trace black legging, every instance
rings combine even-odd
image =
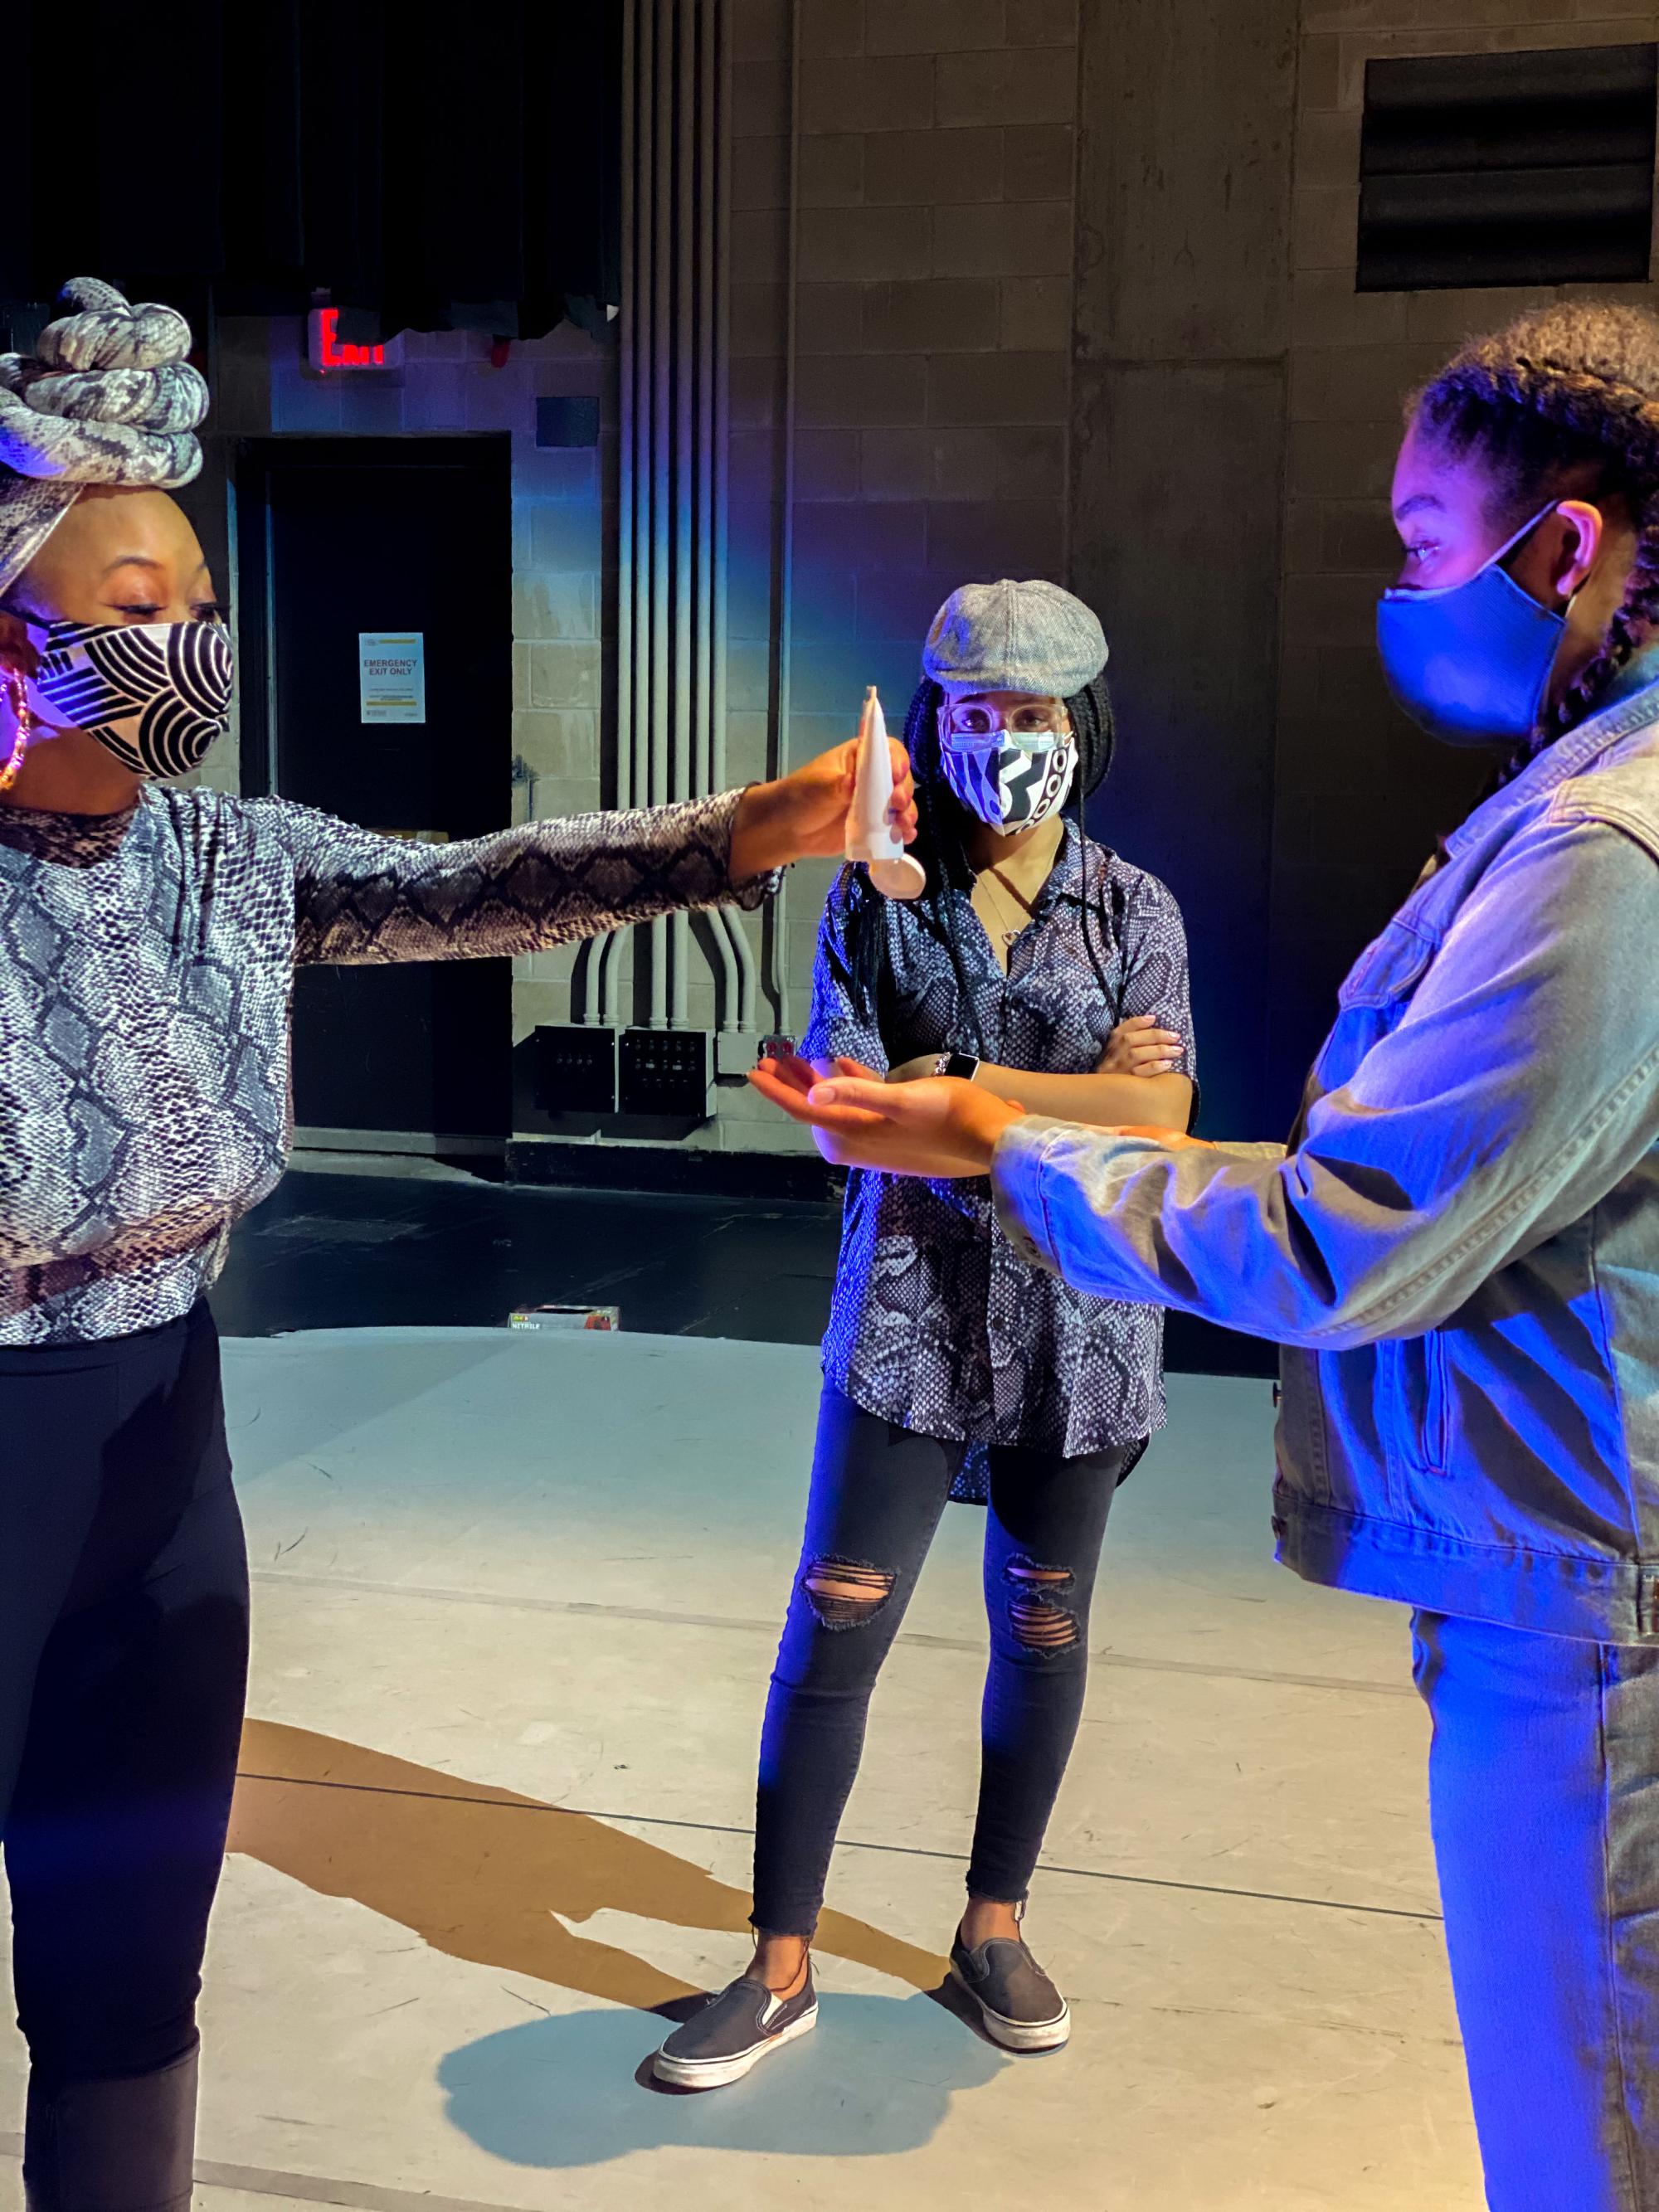
[[[185,1320],[139,1335],[60,1347],[0,1349],[0,1820],[13,1910],[16,2008],[37,2078],[52,2085],[144,2074],[164,2067],[193,2047],[200,1967],[227,1830],[243,1708],[247,1638],[246,1561],[225,1443],[216,1334],[204,1306]]]
[[[766,1711],[757,1802],[754,1923],[761,1932],[811,1937],[816,1926],[839,1821],[858,1769],[869,1701],[948,1498],[964,1446],[909,1431],[866,1413],[827,1383],[823,1390],[803,1551]],[[981,1782],[967,1888],[976,1896],[1016,1903],[1025,1897],[1080,1718],[1086,1680],[1088,1613],[1109,1507],[1119,1479],[1143,1447],[1136,1443],[1074,1459],[1020,1447],[993,1447],[983,1569],[991,1654],[982,1710]]]

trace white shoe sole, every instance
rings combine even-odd
[[[653,2064],[656,2078],[672,2086],[701,2089],[717,2087],[741,2079],[761,2061],[813,2029],[817,2023],[817,2004],[791,2025],[746,2052],[730,2058],[714,2060],[681,2060],[658,2052]]]
[[[1062,2047],[1069,2039],[1071,2027],[1069,2008],[1062,2002],[1062,2013],[1054,2021],[1039,2024],[1014,2021],[994,2011],[974,1990],[954,1964],[951,1967],[951,1978],[975,2007],[987,2033],[1001,2047],[1015,2052],[1032,2052]]]

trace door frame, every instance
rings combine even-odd
[[[266,469],[278,457],[323,468],[333,461],[408,465],[413,447],[423,447],[433,460],[475,468],[485,462],[496,477],[508,543],[509,594],[502,613],[507,650],[502,656],[499,708],[510,729],[513,711],[511,555],[513,518],[510,434],[501,431],[371,434],[307,431],[241,436],[229,441],[227,520],[237,664],[239,788],[245,798],[278,796],[276,774],[276,657],[270,647],[273,620],[270,505],[264,488]],[[506,1124],[496,1137],[438,1132],[299,1127],[293,1132],[295,1147],[324,1152],[503,1158],[510,1138],[510,1103]],[[501,1041],[503,1060],[511,1067],[511,1025]],[[505,795],[501,827],[511,820],[511,789]],[[510,1075],[503,1080],[503,1098],[511,1101]]]
[[[352,433],[306,431],[240,437],[232,441],[228,505],[229,544],[238,669],[240,789],[244,797],[276,796],[276,763],[275,661],[269,645],[273,618],[270,506],[262,485],[268,460],[282,454],[308,465],[326,466],[331,459],[374,465],[408,464],[411,447],[424,447],[434,458],[471,466],[493,459],[499,478],[510,549],[513,519],[510,434],[500,431],[418,431],[362,435]],[[512,715],[512,599],[501,615],[508,637],[501,709]]]

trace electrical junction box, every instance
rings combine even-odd
[[[757,1063],[757,1039],[752,1032],[720,1031],[715,1036],[716,1073],[721,1078],[743,1078]]]
[[[618,1105],[623,1114],[703,1120],[712,1115],[714,1075],[711,1034],[706,1030],[629,1029],[622,1033],[618,1052]]]
[[[592,1115],[613,1115],[617,1109],[617,1035],[611,1027],[590,1024],[540,1025],[535,1032],[537,1049],[536,1090],[538,1103],[548,1112]]]

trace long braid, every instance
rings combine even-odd
[[[1633,307],[1568,303],[1528,313],[1496,335],[1472,342],[1412,400],[1408,411],[1429,437],[1457,457],[1476,449],[1492,473],[1502,522],[1517,526],[1551,496],[1624,497],[1637,530],[1636,555],[1622,599],[1597,650],[1496,779],[1501,785],[1550,743],[1592,714],[1626,665],[1659,626],[1659,317]]]
[[[1112,989],[1103,956],[1109,958],[1110,945],[1097,945],[1102,923],[1091,881],[1090,849],[1085,816],[1086,801],[1106,779],[1115,755],[1116,738],[1115,717],[1104,678],[1098,675],[1084,691],[1066,702],[1079,746],[1079,759],[1069,811],[1074,814],[1082,842],[1082,936],[1103,998],[1114,1010],[1114,1026],[1121,1018],[1122,987]],[[1108,890],[1113,907],[1112,939],[1121,939],[1121,926],[1116,886],[1108,875]]]

